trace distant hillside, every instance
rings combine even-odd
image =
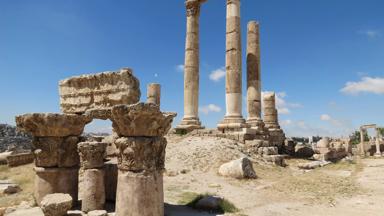
[[[30,135],[27,134],[19,131],[13,126],[5,124],[0,124],[0,152],[3,152],[7,150],[30,150],[31,148],[32,139]]]

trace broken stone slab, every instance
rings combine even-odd
[[[68,194],[57,193],[53,194],[50,194],[45,196],[41,202],[41,206],[42,210],[43,211],[45,216],[65,216],[68,210],[70,210],[72,206],[72,201],[73,203],[72,197]]]
[[[266,162],[271,163],[277,166],[285,167],[286,165],[285,160],[285,156],[283,155],[267,155],[262,157]]]
[[[90,109],[109,108],[115,105],[124,104],[132,104],[137,103],[140,99],[141,94],[140,91],[140,84],[138,79],[133,74],[132,69],[124,68],[119,71],[106,72],[88,75],[83,75],[69,78],[59,82],[60,102],[61,109],[63,113],[74,113],[78,114],[83,113]]]
[[[88,216],[108,216],[108,215],[107,211],[103,210],[93,210],[95,211],[90,211],[88,214]]]
[[[332,162],[324,161],[312,161],[314,162],[302,163],[298,164],[298,168],[307,170],[314,169],[316,168],[325,166],[331,163]]]
[[[16,116],[16,123],[18,128],[23,131],[31,134],[36,137],[56,137],[77,136],[81,135],[84,129],[85,125],[92,121],[91,117],[83,115],[62,114],[46,113],[34,113],[30,114],[27,114]]]
[[[111,120],[113,123],[113,127],[116,133],[120,136],[131,137],[144,136],[149,137],[162,136],[166,134],[170,130],[172,123],[174,117],[176,117],[176,113],[162,113],[157,105],[150,103],[139,103],[131,105],[117,105],[112,108],[112,113]]]
[[[99,142],[82,142],[77,144],[78,146],[78,151],[80,156],[81,162],[81,166],[83,169],[87,169],[102,168],[104,165],[104,155],[108,144],[107,143]]]
[[[237,160],[235,160],[231,161],[220,166],[219,170],[219,174],[223,176],[230,177],[238,179],[251,178],[255,178],[257,177],[252,164],[251,160],[245,157],[244,157]]]

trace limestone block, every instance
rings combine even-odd
[[[56,137],[77,136],[81,135],[86,124],[92,121],[92,118],[88,116],[82,115],[55,114],[51,113],[34,113],[32,114],[27,114],[19,116],[16,116],[16,121],[17,127],[21,130],[31,134],[36,137]]]
[[[95,210],[100,210],[104,209],[105,201],[105,186],[104,181],[105,177],[105,173],[103,169],[86,169],[84,172],[83,183],[84,191],[83,189],[82,200],[82,205],[81,209],[83,212],[87,212]]]
[[[62,193],[69,194],[73,199],[73,204],[77,203],[78,193],[78,168],[47,168],[35,167],[35,179],[34,196],[37,203],[40,204],[42,200],[46,195],[56,193]]]
[[[165,149],[167,144],[167,139],[160,137],[123,137],[116,140],[115,144],[118,150],[118,167],[120,170],[133,171],[138,172],[144,170],[164,170],[165,153]]]
[[[111,120],[113,123],[113,127],[116,133],[120,136],[145,136],[149,137],[158,136],[163,136],[170,130],[173,119],[176,115],[176,113],[162,113],[159,108],[159,106],[149,103],[138,103],[133,105],[120,105],[112,107],[112,116]]]
[[[131,69],[124,68],[119,71],[111,72],[106,72],[95,74],[78,76],[63,80],[59,82],[60,104],[62,112],[67,113],[83,113],[90,109],[109,108],[115,105],[124,104],[133,104],[138,102],[140,98],[139,80],[134,76]]]
[[[108,215],[107,211],[103,210],[95,210],[90,212],[89,211],[88,216],[108,216]]]
[[[105,176],[104,183],[105,181],[105,192],[106,200],[109,201],[115,201],[116,199],[117,179],[118,171],[117,164],[117,160],[110,160],[112,161],[105,162],[104,166]]]
[[[102,168],[104,165],[104,157],[106,149],[107,143],[99,142],[80,142],[82,143],[78,143],[78,151],[80,156],[81,162],[81,167],[83,167],[83,169],[87,169]]]
[[[256,174],[253,168],[252,162],[247,158],[243,157],[245,158],[239,158],[241,159],[231,161],[220,166],[219,171],[220,175],[234,178],[238,179],[249,178],[256,178]]]
[[[45,196],[41,202],[41,206],[42,210],[43,211],[45,216],[64,216],[68,213],[66,212],[71,209],[73,200],[72,201],[72,197],[68,194],[57,193],[53,194],[50,194]]]
[[[137,173],[133,172],[128,172],[119,170],[118,177],[118,181],[116,201],[116,215],[131,216],[157,216],[164,215],[164,202],[163,183],[163,179],[162,172],[141,172]]]
[[[263,159],[267,162],[272,163],[277,166],[280,166],[285,167],[286,165],[284,158],[284,156],[282,155],[270,155],[266,156],[263,156]]]

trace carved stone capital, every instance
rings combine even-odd
[[[118,150],[118,168],[123,171],[140,172],[160,170],[164,170],[165,156],[165,149],[167,144],[167,140],[162,137],[123,137],[116,140],[115,144]]]
[[[78,150],[80,157],[81,165],[84,169],[88,169],[101,168],[104,166],[104,155],[106,151],[107,143],[99,142],[82,142],[78,144]]]
[[[187,16],[199,16],[200,14],[200,10],[201,4],[205,2],[207,0],[186,0],[185,3],[187,11]]]

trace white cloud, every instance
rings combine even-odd
[[[178,65],[174,68],[176,68],[176,71],[180,72],[184,72],[184,65],[180,64],[182,65]]]
[[[347,82],[343,88],[340,91],[346,94],[355,95],[356,95],[363,92],[369,93],[380,94],[384,94],[384,78],[378,77],[363,77],[360,81],[354,82]]]
[[[199,107],[199,111],[205,114],[206,115],[207,115],[211,112],[221,112],[221,107],[218,106],[214,104],[210,104],[205,106]]]
[[[380,36],[380,32],[376,30],[361,30],[363,31],[359,31],[358,33],[366,36],[370,38],[375,38],[379,36]]]
[[[292,124],[292,120],[286,119],[288,120],[284,120],[280,122],[280,125],[283,126],[287,126]]]
[[[285,92],[279,92],[275,94],[276,105],[279,114],[286,115],[291,113],[291,109],[300,108],[302,107],[302,105],[298,103],[295,103],[287,102],[286,97],[287,97],[287,93]],[[263,98],[265,94],[272,93],[270,92],[264,91],[266,92],[262,92],[262,98]],[[264,106],[263,104],[262,106]]]
[[[158,74],[156,73],[155,72],[154,77],[158,77]]]
[[[331,119],[331,117],[327,114],[322,114],[320,117],[321,120],[324,121],[330,121]]]
[[[220,79],[224,78],[226,74],[225,67],[223,67],[218,69],[217,69],[211,72],[209,76],[210,79],[216,82],[220,81]]]

